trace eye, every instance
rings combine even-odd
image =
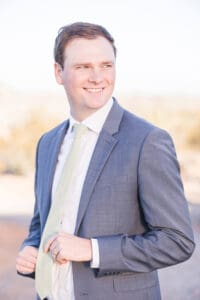
[[[90,66],[88,65],[83,65],[84,70],[85,69],[89,69]]]
[[[80,70],[88,69],[89,67],[89,65],[82,64],[84,65],[77,65],[76,64],[75,69]]]
[[[82,66],[81,65],[77,65],[76,67],[75,65],[75,69],[80,70],[78,69],[82,69]]]
[[[113,64],[112,66],[112,63],[105,63],[103,66],[103,68],[107,69],[108,68],[112,68]]]

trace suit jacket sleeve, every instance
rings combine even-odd
[[[178,164],[174,147],[171,137],[164,131],[156,128],[150,132],[146,138],[140,151],[140,156],[138,164],[138,200],[142,209],[144,219],[149,229],[144,234],[136,235],[119,234],[114,236],[98,237],[99,250],[100,256],[100,265],[96,276],[100,276],[125,272],[148,272],[182,262],[190,257],[194,249],[193,235],[190,220],[186,199],[185,200]]]
[[[41,235],[41,229],[40,218],[39,214],[38,207],[37,199],[36,199],[34,208],[34,212],[29,229],[29,234],[27,238],[24,241],[21,246],[21,250],[22,249],[26,246],[32,246],[38,248],[39,248],[40,241]],[[36,164],[35,183],[35,187],[37,184],[37,173],[38,155],[39,141],[36,154]],[[35,273],[34,272],[29,274],[23,274],[19,272],[17,272],[18,274],[23,276],[26,277],[34,278],[35,277]],[[35,198],[37,198],[36,196],[35,194]],[[35,191],[36,193],[36,188]]]

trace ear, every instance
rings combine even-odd
[[[56,63],[55,62],[54,67],[55,77],[58,84],[62,85],[63,83],[62,74],[63,70],[60,64]]]

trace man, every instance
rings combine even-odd
[[[173,142],[166,132],[139,118],[122,108],[112,96],[115,80],[115,68],[116,50],[113,39],[106,29],[97,25],[86,23],[75,23],[61,28],[55,42],[55,74],[57,82],[64,86],[70,106],[70,119],[44,135],[39,142],[37,152],[35,186],[36,202],[29,235],[18,254],[16,266],[18,272],[26,276],[36,277],[36,289],[41,299],[64,300],[68,299],[111,300],[156,300],[161,299],[157,273],[157,269],[183,262],[190,257],[194,249],[193,237],[187,204],[185,199]],[[77,126],[86,128],[79,138],[75,138]],[[71,159],[76,153],[76,159]]]

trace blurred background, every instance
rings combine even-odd
[[[68,117],[67,101],[62,87],[57,85],[54,78],[53,63],[53,43],[59,27],[77,21],[83,21],[97,23],[106,27],[114,37],[118,51],[117,58],[117,81],[114,95],[123,106],[138,115],[169,131],[173,138],[176,147],[186,194],[188,201],[197,246],[194,255],[188,262],[160,271],[161,288],[163,300],[200,300],[199,278],[200,274],[199,265],[200,251],[199,244],[200,222],[200,57],[200,2],[196,0],[108,0],[72,0],[46,0],[40,1],[0,0],[0,161],[0,238],[1,242],[0,255],[0,298],[5,300],[16,299],[34,299],[34,284],[32,280],[17,276],[15,272],[15,258],[21,242],[26,236],[34,202],[34,160],[37,141],[43,133]]]

